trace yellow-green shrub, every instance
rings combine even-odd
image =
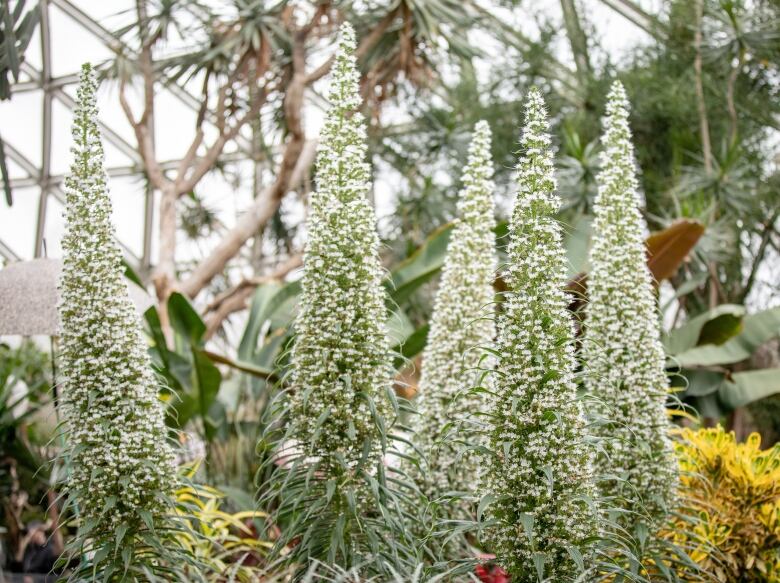
[[[704,569],[716,577],[718,581],[748,583],[780,583],[780,444],[766,450],[760,449],[760,436],[754,433],[743,443],[737,443],[734,432],[727,433],[721,426],[694,431],[687,428],[679,431],[680,440],[675,445],[681,472],[681,500],[685,508],[681,513],[699,519],[688,523],[681,517],[673,534],[676,543],[691,549],[691,557]]]
[[[231,581],[247,583],[259,580],[262,570],[258,564],[273,544],[258,538],[256,531],[246,524],[251,519],[266,517],[264,513],[256,511],[246,511],[230,514],[220,509],[224,494],[214,488],[199,484],[183,486],[176,491],[177,511],[188,524],[190,531],[182,531],[177,535],[178,543],[208,571],[207,579],[214,582]],[[191,480],[196,472],[199,464],[195,463],[185,468],[184,476]]]

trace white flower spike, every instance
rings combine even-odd
[[[62,244],[64,256],[60,285],[61,351],[61,390],[69,446],[70,474],[67,493],[77,507],[80,530],[88,530],[88,537],[93,540],[119,533],[129,534],[147,530],[166,513],[165,499],[176,487],[172,450],[168,442],[163,407],[158,398],[158,384],[148,355],[140,321],[124,282],[121,253],[115,240],[101,138],[98,128],[95,95],[97,85],[91,68],[86,64],[82,70],[72,133],[74,159],[66,182],[66,229]]]
[[[422,361],[422,373],[416,400],[418,412],[413,419],[416,443],[427,459],[419,471],[409,467],[423,493],[432,501],[449,492],[474,493],[478,480],[479,461],[474,452],[463,453],[460,443],[479,443],[480,435],[475,426],[481,419],[478,415],[485,403],[468,391],[479,383],[482,376],[484,347],[492,345],[495,335],[492,284],[496,269],[494,192],[490,128],[484,120],[476,124],[462,181],[464,186],[458,204],[458,216],[452,231],[430,322],[430,330]],[[464,497],[451,514],[452,518],[471,518],[473,504]],[[444,428],[453,421],[457,436],[445,435]]]
[[[341,29],[332,71],[329,110],[322,130],[316,164],[317,188],[311,203],[295,344],[291,357],[290,399],[276,409],[277,421],[270,426],[287,426],[269,442],[276,443],[269,460],[287,457],[283,469],[275,471],[261,490],[261,503],[273,508],[274,520],[288,525],[278,540],[274,551],[303,572],[314,560],[388,581],[392,571],[406,572],[417,559],[408,540],[394,482],[386,477],[394,470],[384,466],[384,455],[391,451],[392,427],[396,420],[392,361],[386,324],[386,306],[375,213],[368,199],[371,183],[367,153],[365,120],[360,112],[359,79],[355,56],[355,34],[347,23]],[[387,551],[386,539],[392,539],[392,554]]]
[[[664,350],[660,341],[660,323],[652,277],[647,265],[643,231],[645,225],[639,209],[638,184],[628,118],[629,103],[622,83],[615,81],[609,94],[602,138],[601,171],[597,177],[598,186],[588,282],[589,302],[587,306],[583,352],[586,369],[586,385],[593,397],[593,411],[606,454],[601,460],[605,473],[623,474],[622,479],[605,481],[602,487],[604,496],[614,497],[615,503],[630,512],[622,522],[629,524],[662,518],[671,504],[677,484],[677,472],[669,435],[669,423],[665,408],[668,391]]]
[[[560,582],[573,581],[579,573],[574,555],[586,555],[587,539],[598,534],[592,471],[592,454],[585,440],[586,424],[575,381],[574,329],[564,288],[566,281],[566,258],[562,245],[562,229],[554,217],[561,204],[555,190],[553,159],[545,104],[535,87],[529,93],[526,106],[526,121],[521,140],[522,155],[517,166],[518,193],[510,225],[506,281],[509,289],[498,326],[498,356],[490,440],[493,462],[489,462],[482,488],[491,501],[486,513],[496,524],[488,528],[488,546],[516,582],[537,582],[542,573],[544,580]]]
[[[330,471],[354,466],[363,458],[365,443],[369,444],[375,461],[381,456],[376,416],[384,417],[388,409],[387,391],[392,390],[392,370],[385,319],[386,312],[375,213],[368,200],[371,185],[367,151],[365,122],[360,112],[359,75],[356,67],[354,30],[347,24],[342,27],[332,74],[333,78],[329,95],[331,103],[321,135],[316,165],[317,189],[312,198],[299,313],[296,322],[296,341],[292,357],[293,419],[298,434],[293,437],[306,446],[307,454],[321,459]]]

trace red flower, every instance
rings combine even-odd
[[[485,564],[476,565],[475,574],[482,583],[510,583],[510,576],[500,566]]]

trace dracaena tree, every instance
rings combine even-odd
[[[101,138],[97,125],[96,80],[89,65],[83,65],[72,133],[73,162],[66,183],[66,229],[62,244],[64,256],[60,287],[61,348],[60,361],[62,405],[65,413],[68,472],[66,492],[69,507],[74,511],[78,532],[69,550],[83,559],[72,577],[76,580],[145,580],[153,574],[165,579],[177,570],[170,567],[176,551],[170,544],[172,531],[170,497],[176,484],[172,449],[169,444],[158,389],[139,319],[124,282],[121,253],[115,240]]]
[[[668,433],[669,423],[665,408],[668,392],[664,350],[660,340],[660,323],[655,290],[647,265],[643,231],[645,227],[639,208],[639,198],[633,148],[628,120],[628,101],[622,85],[615,81],[609,95],[602,139],[601,170],[598,176],[598,194],[596,200],[588,285],[589,297],[583,346],[587,388],[593,397],[593,412],[605,452],[599,461],[606,473],[614,474],[615,478],[601,481],[603,493],[626,512],[621,521],[626,526],[657,521],[662,518],[672,502],[677,482],[676,466]]]
[[[442,270],[442,275],[430,322],[430,331],[423,355],[423,366],[416,401],[418,412],[413,418],[416,442],[427,461],[420,467],[411,465],[410,470],[423,494],[441,509],[441,518],[471,518],[473,511],[469,495],[473,494],[478,480],[480,462],[474,452],[463,448],[481,441],[478,429],[479,411],[485,407],[483,401],[470,389],[480,384],[482,378],[484,347],[492,344],[495,334],[492,306],[494,294],[492,283],[497,262],[495,247],[495,229],[490,130],[487,122],[481,121],[476,124],[463,177],[463,186],[458,204],[458,215],[451,236]],[[458,501],[452,503],[444,498],[449,493],[458,493]]]
[[[296,542],[281,559],[305,571],[314,560],[370,574],[390,577],[391,569],[403,574],[414,559],[407,543],[399,500],[384,463],[395,418],[392,364],[385,321],[386,313],[375,213],[367,198],[370,188],[370,169],[367,160],[365,120],[360,112],[359,78],[355,60],[355,34],[350,24],[341,27],[329,94],[330,106],[321,135],[316,165],[317,189],[312,197],[304,262],[304,271],[287,398],[278,412],[287,429],[269,438],[277,468],[262,489],[261,502],[275,505],[274,521],[283,528],[276,547],[280,554],[292,541]]]
[[[510,224],[504,310],[499,316],[494,400],[489,418],[492,460],[488,462],[483,485],[487,507],[486,542],[504,568],[511,573],[513,582],[572,581],[583,571],[579,558],[585,556],[588,539],[598,534],[596,510],[591,501],[595,492],[592,470],[592,453],[585,439],[586,423],[575,380],[574,329],[564,288],[566,281],[566,258],[562,243],[562,228],[554,217],[561,204],[555,189],[553,158],[546,111],[540,92],[532,88],[526,102],[526,121],[520,144],[523,152],[516,169],[518,192]]]

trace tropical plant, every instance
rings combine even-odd
[[[37,4],[30,10],[25,10],[26,0],[17,0],[15,7],[11,10],[11,0],[3,2],[0,8],[2,12],[0,23],[0,102],[11,98],[11,84],[9,80],[9,75],[17,82],[19,78],[21,64],[24,60],[24,55],[40,18],[40,8]],[[0,177],[2,178],[4,191],[7,204],[11,206],[13,200],[3,141],[0,137]]]
[[[0,100],[10,99],[11,89],[11,84],[9,80],[9,74],[17,82],[20,72],[20,66],[24,59],[24,55],[40,18],[40,8],[36,6],[29,10],[25,10],[26,0],[17,0],[13,10],[10,1],[2,3],[2,26],[0,30]]]
[[[47,530],[53,531],[52,546],[57,554],[62,551],[62,538],[56,524],[58,508],[56,504],[46,507],[56,496],[50,485],[50,472],[45,462],[49,454],[46,445],[52,436],[43,423],[36,423],[51,404],[50,392],[51,380],[48,370],[52,364],[48,356],[32,340],[26,340],[14,347],[0,343],[0,498],[2,537],[8,563],[0,568],[8,567],[23,559],[26,545],[25,531],[32,520],[48,521]],[[50,426],[57,422],[52,420]]]
[[[251,583],[259,580],[263,573],[262,562],[272,544],[259,538],[255,524],[265,517],[264,513],[254,510],[245,510],[234,513],[227,512],[221,508],[225,495],[215,488],[191,482],[201,462],[196,462],[185,467],[184,477],[188,483],[181,485],[175,492],[178,515],[188,524],[190,532],[183,531],[177,537],[183,548],[208,570],[207,580],[215,582],[232,581]]]
[[[368,574],[390,576],[392,571],[411,572],[417,561],[401,512],[398,488],[383,457],[389,454],[399,408],[392,387],[392,363],[385,324],[385,303],[374,212],[367,199],[371,181],[366,159],[365,122],[358,110],[360,103],[353,28],[345,23],[340,32],[329,96],[331,104],[322,132],[317,161],[318,188],[311,201],[300,305],[295,324],[296,338],[292,354],[289,389],[281,395],[278,422],[269,424],[271,431],[264,441],[273,450],[266,465],[278,465],[260,489],[261,505],[273,511],[271,519],[283,529],[274,547],[274,555],[304,574],[314,560]]]
[[[681,390],[680,396],[703,416],[714,419],[720,419],[738,408],[780,392],[780,368],[741,370],[742,364],[751,358],[759,347],[780,335],[780,308],[772,308],[749,314],[744,306],[731,304],[721,304],[715,308],[698,315],[668,333],[663,339],[668,357],[667,368],[674,373],[673,381]]]
[[[91,67],[86,63],[82,69],[73,132],[73,161],[67,181],[66,233],[63,239],[64,256],[60,287],[62,407],[66,417],[64,459],[68,466],[65,508],[73,512],[79,530],[67,549],[70,556],[82,558],[70,579],[138,580],[173,577],[177,570],[172,534],[176,529],[171,498],[176,483],[173,465],[173,452],[169,443],[155,377],[146,351],[141,325],[123,279],[121,253],[113,237],[114,230],[95,101],[97,84]]]
[[[599,191],[595,202],[594,239],[590,254],[589,296],[582,353],[585,370],[585,384],[592,397],[592,413],[596,421],[596,432],[602,439],[604,453],[598,463],[604,468],[604,474],[613,473],[616,478],[599,481],[604,496],[613,499],[612,504],[626,510],[621,522],[630,527],[641,524],[647,528],[663,519],[671,504],[675,490],[676,474],[665,407],[668,389],[655,293],[646,262],[633,153],[628,118],[628,102],[622,85],[615,81],[607,104],[600,172],[598,176]]]
[[[762,451],[759,434],[752,433],[744,443],[737,442],[734,432],[727,432],[720,426],[695,430],[686,428],[679,431],[680,440],[675,444],[681,475],[680,498],[687,501],[679,517],[665,534],[677,544],[693,546],[692,558],[719,581],[759,582],[766,583],[780,581],[780,444]],[[692,515],[697,516],[698,522],[692,530],[687,519]]]
[[[434,506],[440,506],[441,518],[472,520],[474,515],[473,497],[479,476],[479,459],[474,449],[462,451],[482,441],[478,425],[482,421],[479,416],[486,403],[469,388],[479,385],[483,372],[484,349],[492,346],[495,334],[492,311],[494,295],[492,281],[496,267],[494,202],[490,153],[490,129],[485,121],[476,125],[463,178],[464,187],[458,206],[459,213],[450,237],[423,357],[423,368],[416,398],[417,414],[411,419],[416,443],[426,461],[420,466],[407,464],[421,491]],[[447,500],[454,495],[463,497],[457,501]]]
[[[554,217],[561,203],[555,191],[552,151],[545,106],[539,92],[533,88],[527,97],[526,120],[521,140],[522,154],[517,167],[518,192],[509,231],[508,263],[505,274],[508,289],[503,312],[499,315],[495,388],[487,420],[491,452],[481,489],[485,496],[480,504],[487,511],[486,543],[515,581],[573,581],[587,568],[591,568],[588,545],[599,532],[592,463],[593,453],[586,441],[585,417],[575,381],[574,328],[564,288],[566,278],[565,255],[562,245],[562,229]]]

